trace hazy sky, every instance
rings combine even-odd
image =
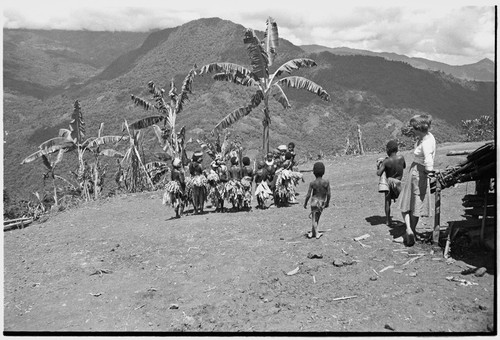
[[[477,0],[466,2],[461,1],[419,0],[419,7],[403,5],[403,1],[386,1],[382,0],[368,2],[355,0],[338,2],[322,0],[307,1],[261,0],[203,0],[141,0],[67,0],[63,1],[45,0],[3,0],[3,28],[67,29],[145,31],[179,26],[191,20],[209,17],[219,17],[258,30],[264,30],[267,17],[272,16],[278,24],[280,37],[288,40],[297,45],[316,44],[332,47],[347,47],[382,52],[392,52],[413,57],[420,57],[455,65],[474,63],[486,57],[494,61],[495,25],[495,13],[494,2]]]

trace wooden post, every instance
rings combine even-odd
[[[433,243],[438,245],[440,233],[440,223],[441,191],[441,186],[440,181],[436,179],[435,203],[435,217],[434,222],[433,239]]]
[[[344,151],[344,155],[347,155],[350,145],[349,138],[347,135],[346,140],[346,146]]]
[[[357,125],[358,133],[358,139],[360,155],[364,155],[364,152],[362,142],[362,134],[361,129],[359,124]]]
[[[487,205],[488,201],[487,199],[488,195],[488,191],[485,191],[484,196],[484,207],[482,221],[481,221],[480,240],[481,244],[484,244],[484,235],[486,223],[487,215]]]

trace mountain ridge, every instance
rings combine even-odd
[[[292,73],[310,79],[324,88],[332,96],[332,102],[326,103],[307,91],[284,88],[293,108],[285,110],[272,100],[270,134],[271,146],[291,141],[296,142],[299,157],[311,157],[321,152],[327,155],[341,154],[346,146],[346,140],[355,141],[358,125],[362,129],[365,152],[383,150],[388,139],[401,138],[400,129],[413,114],[428,113],[434,116],[434,132],[438,142],[461,141],[460,119],[473,119],[483,114],[492,115],[494,108],[493,84],[487,82],[465,81],[441,73],[414,68],[406,63],[368,56],[341,56],[326,52],[311,54],[281,37],[277,59],[270,72],[289,59],[309,57],[315,60],[318,66],[308,69],[301,69]],[[139,43],[131,44],[104,67],[88,69],[84,80],[77,85],[67,86],[50,96],[34,96],[31,92],[37,87],[36,74],[45,64],[26,61],[23,65],[33,78],[10,78],[14,80],[27,82],[33,87],[13,88],[4,81],[4,183],[8,190],[28,193],[40,190],[40,173],[43,169],[41,162],[19,166],[23,158],[34,152],[40,143],[57,135],[59,127],[68,127],[75,99],[80,101],[88,135],[95,135],[100,124],[104,122],[106,134],[122,133],[121,127],[125,119],[130,123],[149,114],[133,105],[130,94],[148,99],[147,83],[151,81],[167,90],[172,79],[178,89],[190,68],[196,63],[199,67],[212,62],[231,62],[245,66],[249,64],[247,49],[243,42],[244,26],[218,18],[203,18],[172,28],[152,32]],[[254,90],[229,83],[214,81],[210,75],[196,77],[184,110],[177,118],[177,127],[186,126],[187,139],[195,140],[205,135],[209,136],[211,130],[220,119],[241,106],[247,105]],[[262,118],[261,107],[256,109],[229,128],[233,136],[239,136],[244,142],[245,151],[255,156],[259,154],[262,143]],[[149,129],[146,134],[144,150],[145,161],[151,161],[156,153],[163,152]],[[13,63],[15,42],[12,38],[6,46],[10,49],[4,56],[4,62]],[[68,70],[72,64],[68,58],[56,59],[64,70]],[[65,175],[72,165],[69,159],[61,168]],[[52,76],[69,79],[68,75],[56,72]],[[200,147],[191,142],[187,147],[190,151]],[[24,45],[28,52],[35,53],[30,45]],[[256,30],[260,38],[264,32]],[[50,79],[56,85],[58,80]]]
[[[382,57],[389,60],[406,62],[414,67],[421,69],[427,69],[435,71],[441,71],[449,74],[461,79],[467,80],[490,81],[494,81],[494,62],[487,58],[484,58],[475,63],[460,65],[450,65],[445,63],[418,57],[408,57],[408,56],[391,52],[375,52],[367,50],[350,48],[348,47],[333,47],[335,48],[314,44],[308,45],[300,45],[301,48],[311,53],[316,53],[324,51],[327,51],[334,54],[345,55],[365,55]]]

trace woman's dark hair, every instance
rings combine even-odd
[[[250,165],[250,161],[249,157],[246,157],[246,156],[242,158],[242,161],[243,165],[247,166]]]

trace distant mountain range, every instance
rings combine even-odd
[[[40,143],[57,135],[59,129],[68,127],[75,100],[80,100],[88,136],[96,135],[100,123],[105,123],[105,134],[122,133],[124,118],[130,123],[147,114],[143,110],[134,106],[130,98],[131,93],[149,99],[146,85],[151,80],[168,90],[172,78],[179,89],[189,69],[195,64],[199,67],[212,62],[229,62],[248,66],[250,62],[243,40],[244,26],[217,18],[206,18],[189,22],[181,26],[147,33],[70,31],[4,30],[4,184],[9,192],[26,194],[41,189],[40,173],[44,168],[40,161],[20,166],[22,159],[35,151]],[[341,154],[347,139],[356,140],[358,124],[362,130],[365,151],[381,151],[388,140],[400,136],[400,129],[415,113],[429,113],[434,117],[433,132],[438,142],[457,141],[463,138],[460,126],[461,120],[494,114],[494,82],[463,80],[440,71],[425,70],[411,66],[409,62],[353,53],[348,55],[299,47],[281,38],[277,58],[271,72],[284,62],[297,58],[312,58],[319,66],[295,71],[291,75],[302,75],[322,86],[331,96],[331,102],[323,102],[315,95],[303,90],[284,89],[293,108],[285,110],[273,101],[271,108],[270,141],[273,146],[292,141],[296,142],[299,157],[314,156],[321,152],[327,155]],[[195,78],[192,93],[177,121],[178,126],[186,125],[187,137],[194,140],[209,132],[221,118],[249,102],[253,89],[216,81],[208,75]],[[231,127],[232,135],[241,137],[248,154],[256,155],[261,149],[262,111],[258,108]],[[147,162],[162,150],[150,130],[146,135],[144,151]],[[69,155],[60,170],[66,176],[72,165]],[[200,146],[192,142],[187,148],[192,151]],[[256,31],[262,38],[263,32]]]
[[[382,57],[388,60],[405,62],[416,68],[427,70],[440,71],[461,79],[483,81],[494,81],[495,71],[495,66],[494,62],[487,58],[485,58],[473,64],[459,65],[451,65],[422,58],[409,57],[407,56],[394,53],[382,52],[374,52],[366,50],[347,48],[349,47],[340,47],[332,48],[319,45],[301,45],[300,47],[304,50],[310,53],[317,53],[325,51],[338,55],[361,55]]]

